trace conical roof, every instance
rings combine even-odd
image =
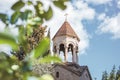
[[[80,39],[79,38],[72,28],[70,24],[69,24],[66,20],[57,32],[53,38],[54,40],[55,37],[62,36],[66,35],[72,37],[77,38],[78,42]]]

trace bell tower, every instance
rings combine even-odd
[[[64,58],[64,62],[68,62],[68,54],[69,54],[73,55],[71,56],[72,60],[72,62],[77,63],[78,63],[78,53],[77,55],[78,51],[78,44],[80,40],[76,33],[75,32],[72,28],[70,24],[69,24],[67,20],[66,19],[60,28],[54,36],[52,40],[53,40],[53,52],[59,56],[60,56],[60,55],[62,51],[63,55],[62,57]]]

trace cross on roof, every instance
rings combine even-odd
[[[65,21],[67,21],[67,18],[68,14],[67,13],[63,16],[66,16]]]

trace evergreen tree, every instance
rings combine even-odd
[[[114,65],[110,73],[107,73],[107,71],[104,71],[102,75],[102,79],[100,80],[120,80],[120,66],[118,70],[116,70],[115,65]]]
[[[110,73],[109,80],[115,80],[116,73],[115,66],[114,64],[113,68]]]
[[[120,65],[119,68],[117,71],[116,75],[116,79],[114,80],[120,80]]]
[[[108,80],[108,75],[107,71],[104,71],[102,76],[102,80]]]

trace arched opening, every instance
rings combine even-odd
[[[73,55],[73,46],[74,45],[70,44],[68,46],[68,52],[72,52]]]
[[[65,49],[64,44],[60,44],[59,47],[59,54],[62,60],[64,61]]]
[[[59,72],[56,72],[56,78],[59,78]]]
[[[60,46],[58,47],[60,47],[59,51],[62,51],[64,54],[65,51],[64,44],[60,44]]]
[[[68,46],[68,59],[71,63],[72,62],[73,52],[73,46],[74,45],[70,44]]]
[[[78,53],[78,46],[76,46],[76,53]]]

